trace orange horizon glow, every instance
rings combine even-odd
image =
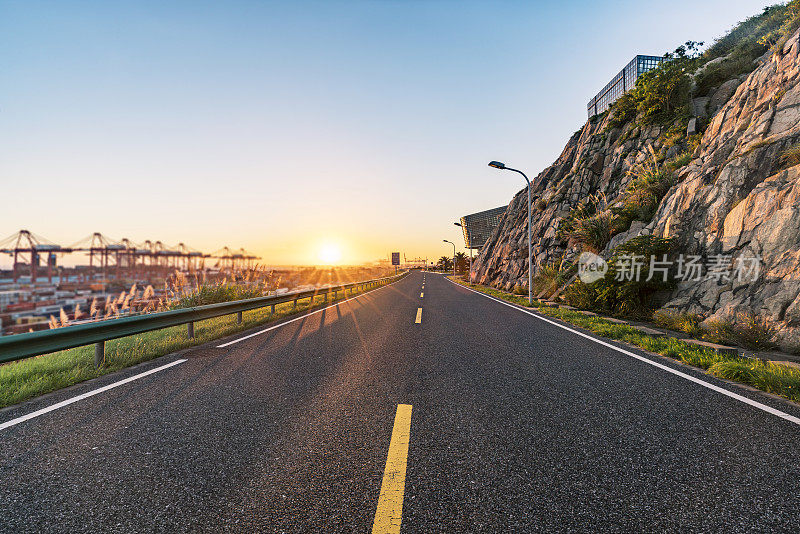
[[[254,263],[271,267],[300,267],[305,266],[338,267],[382,264],[390,261],[391,252],[400,252],[402,258],[412,261],[417,258],[427,258],[429,262],[435,262],[441,255],[452,255],[452,247],[437,240],[431,240],[429,232],[410,232],[405,236],[382,236],[378,224],[365,225],[359,233],[350,228],[331,228],[322,235],[314,235],[314,229],[309,229],[297,238],[288,231],[266,236],[263,230],[258,232],[250,231],[238,233],[236,242],[223,234],[215,235],[215,231],[208,231],[189,240],[183,229],[167,226],[155,236],[122,230],[106,236],[110,242],[118,242],[117,235],[123,235],[135,243],[141,243],[148,238],[159,237],[168,248],[175,248],[177,242],[183,240],[187,246],[208,254],[217,251],[227,244],[233,251],[241,249],[260,258]],[[41,230],[36,226],[36,232],[42,232],[47,239],[64,246],[73,243],[82,230],[76,232],[61,228],[54,230],[45,227]],[[89,252],[58,254],[58,264],[67,267],[89,264]],[[14,257],[4,254],[0,258],[0,269],[10,269]],[[445,234],[462,249],[463,241],[459,240],[458,229],[453,229],[451,234]],[[205,263],[207,267],[213,266],[216,260],[209,258]]]

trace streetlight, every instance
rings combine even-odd
[[[445,240],[442,241],[445,242],[449,243],[453,245],[454,252],[453,259],[453,273],[455,279],[456,273],[456,263],[455,259],[456,251],[456,247],[455,243],[452,242],[445,239]]]
[[[471,284],[473,280],[472,273],[472,248],[470,245],[469,249],[470,253],[469,260],[469,269],[470,277],[469,275],[470,280],[469,280]],[[466,228],[460,223],[456,222],[453,224],[459,227],[460,227],[466,231]]]
[[[527,227],[528,239],[528,289],[529,305],[533,305],[532,290],[532,263],[531,212],[531,185],[529,179],[522,171],[508,167],[504,163],[497,161],[491,161],[488,165],[491,167],[502,170],[507,170],[519,173],[524,177],[527,183],[528,217]]]

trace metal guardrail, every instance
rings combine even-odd
[[[0,364],[76,347],[95,344],[95,366],[101,365],[104,359],[104,343],[109,340],[185,324],[188,324],[188,338],[194,338],[193,322],[228,315],[237,314],[237,323],[242,324],[242,312],[249,311],[270,306],[273,314],[275,305],[294,301],[295,307],[298,300],[323,296],[326,302],[332,292],[334,300],[341,290],[346,297],[348,290],[365,289],[401,279],[408,272],[394,276],[342,285],[243,300],[227,302],[119,318],[23,334],[0,337]]]

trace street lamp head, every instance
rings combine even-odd
[[[461,223],[455,222],[454,221],[454,225],[461,227],[462,225]]]
[[[497,161],[491,161],[488,165],[491,167],[499,169],[505,169],[506,167],[504,163]]]

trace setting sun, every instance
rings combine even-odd
[[[319,259],[325,264],[335,264],[339,262],[341,258],[341,251],[338,245],[331,243],[325,243],[321,248],[319,252]]]

